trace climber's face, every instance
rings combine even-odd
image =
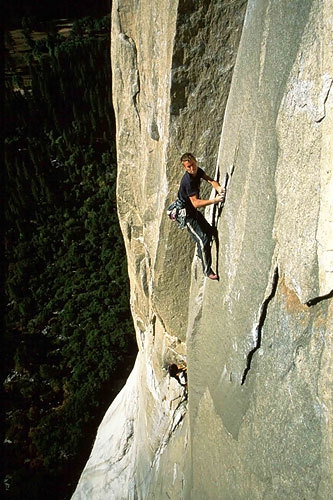
[[[198,169],[197,163],[195,159],[190,159],[192,160],[186,160],[182,162],[183,165],[186,171],[191,175],[196,176]]]

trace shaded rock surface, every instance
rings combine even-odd
[[[73,497],[77,499],[271,499],[329,499],[332,494],[332,456],[333,200],[333,101],[333,4],[331,0],[288,0],[210,1],[199,0],[167,2],[122,0],[113,2],[112,37],[113,94],[117,120],[119,217],[125,240],[131,286],[131,304],[139,348],[137,363],[126,385],[112,405],[100,427],[93,450]],[[214,264],[221,274],[219,283],[204,279],[190,238],[166,218],[165,209],[176,196],[182,172],[178,157],[185,151],[193,152],[208,175],[231,173],[225,206],[218,221],[219,245],[213,245]],[[167,374],[168,363],[188,364],[188,392]]]

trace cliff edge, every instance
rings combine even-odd
[[[333,0],[279,0],[220,1],[196,0],[171,2],[114,0],[112,18],[112,40],[113,98],[117,124],[119,217],[125,240],[131,289],[131,304],[139,350],[134,370],[102,422],[91,454],[72,499],[198,499],[327,499],[331,497],[333,468],[332,446],[333,219],[333,111]],[[208,175],[222,177],[231,172],[225,205],[218,221],[219,245],[213,244],[214,265],[219,269],[220,282],[212,282],[203,276],[189,236],[166,217],[166,207],[175,199],[182,172],[179,157],[185,151],[193,152]],[[167,366],[174,362],[187,365],[188,391],[168,375]]]

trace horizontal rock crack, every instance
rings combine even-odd
[[[313,306],[320,302],[324,300],[329,300],[327,299],[333,298],[333,290],[330,291],[330,292],[325,295],[316,297],[306,302],[306,305],[309,307]]]

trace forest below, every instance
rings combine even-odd
[[[3,471],[7,499],[65,499],[70,497],[91,450],[98,424],[125,380],[133,364],[137,349],[130,309],[126,254],[117,216],[115,128],[111,92],[110,43],[110,15],[97,18],[87,17],[74,21],[66,38],[59,33],[54,23],[48,23],[48,32],[37,40],[32,36],[34,30],[40,30],[33,19],[22,19],[22,31],[27,48],[24,56],[29,78],[24,79],[15,66],[14,47],[10,32],[6,33],[6,66],[13,73],[5,80],[4,105],[4,164],[5,168],[4,225],[4,308],[3,363],[5,430]]]

